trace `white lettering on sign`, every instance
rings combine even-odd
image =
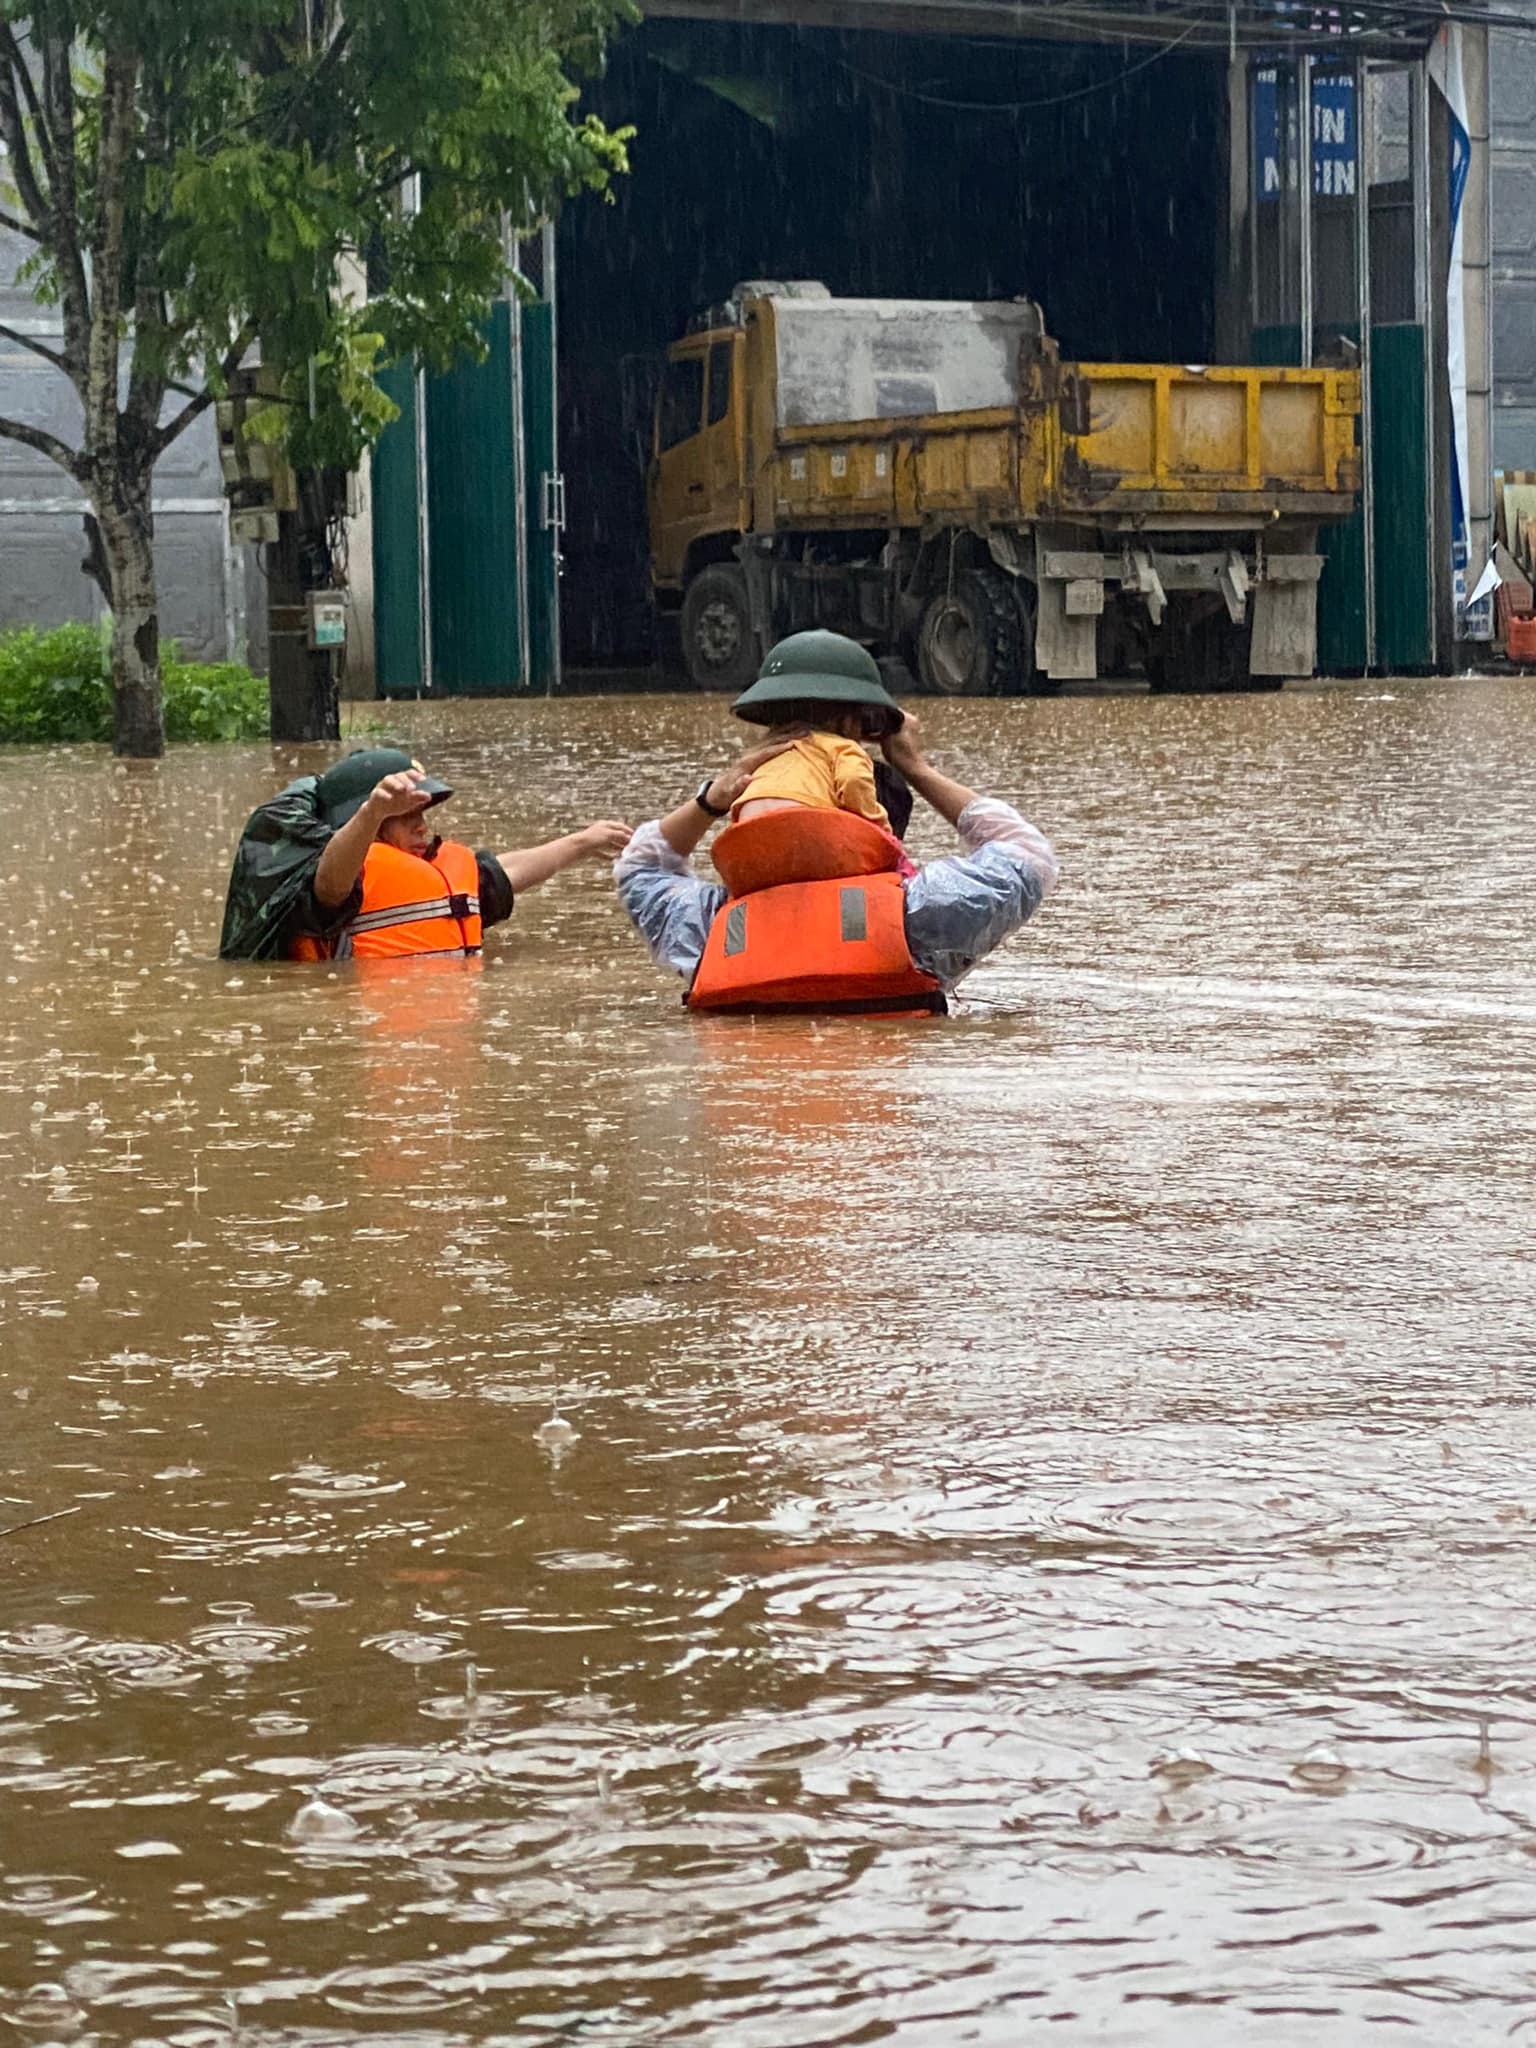
[[[888,467],[888,457],[885,451],[877,451],[875,458],[875,473],[878,478],[883,478],[887,475]]]
[[[1327,197],[1353,197],[1357,189],[1357,168],[1353,158],[1340,159],[1319,156],[1313,163],[1313,184],[1316,195]],[[1283,182],[1280,160],[1267,155],[1262,164],[1263,196],[1269,197],[1281,192]]]
[[[834,479],[844,478],[847,474],[847,457],[845,453],[836,452],[831,455],[831,474]]]
[[[803,482],[807,479],[807,458],[802,455],[791,456],[790,468],[791,480]]]

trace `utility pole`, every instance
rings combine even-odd
[[[334,651],[311,645],[310,590],[330,587],[329,560],[322,527],[317,535],[301,510],[278,513],[279,539],[267,547],[268,609],[271,738],[281,741],[296,742],[339,739],[339,692]],[[299,477],[300,508],[324,489],[324,477],[309,472]]]
[[[296,742],[339,739],[338,654],[330,647],[316,647],[309,598],[312,591],[331,589],[334,578],[328,539],[332,509],[332,480],[324,473],[304,472],[297,478],[296,509],[277,512],[278,538],[266,546],[271,732],[273,740]],[[294,0],[291,47],[312,57],[316,49],[325,50],[341,26],[335,0]]]

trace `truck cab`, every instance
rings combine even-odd
[[[651,577],[656,591],[681,594],[690,574],[710,560],[729,559],[743,524],[741,502],[745,460],[744,335],[739,327],[713,328],[689,336],[669,350],[656,404],[648,494],[652,554]]]

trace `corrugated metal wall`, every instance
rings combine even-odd
[[[264,584],[247,550],[230,547],[213,422],[205,416],[168,453],[157,472],[155,506],[162,632],[202,659],[238,655],[263,668],[265,648]],[[98,619],[104,607],[96,587],[83,572],[82,500],[71,480],[52,461],[0,438],[0,628]],[[55,432],[72,445],[79,436],[79,407],[73,391],[60,372],[13,342],[0,341],[0,413]],[[56,328],[56,316],[15,281],[28,249],[20,239],[0,230],[0,322],[46,339]]]

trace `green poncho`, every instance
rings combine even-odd
[[[283,958],[297,908],[310,891],[320,856],[333,831],[319,814],[316,777],[306,776],[293,782],[250,815],[239,842],[229,884],[219,951],[222,959],[262,961]]]

